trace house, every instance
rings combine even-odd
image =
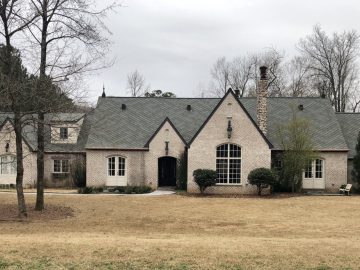
[[[248,184],[247,177],[250,171],[259,167],[275,167],[280,165],[279,155],[283,151],[277,132],[279,125],[290,120],[295,107],[299,115],[308,118],[311,122],[314,146],[320,157],[311,162],[303,174],[303,189],[337,191],[341,185],[351,181],[350,174],[355,147],[357,134],[360,130],[360,114],[339,114],[335,113],[328,99],[319,97],[295,98],[267,97],[267,81],[266,68],[262,68],[257,98],[240,98],[230,89],[223,98],[161,98],[127,97],[100,97],[95,110],[87,114],[60,114],[47,116],[48,127],[45,158],[46,186],[69,186],[72,180],[70,172],[72,161],[78,159],[86,161],[87,186],[98,186],[148,185],[155,189],[161,186],[175,186],[177,177],[177,162],[181,159],[187,159],[188,192],[199,192],[192,176],[194,170],[201,168],[214,169],[218,174],[217,185],[208,189],[209,193],[228,193],[247,194],[256,192],[255,186]],[[1,166],[0,183],[14,183],[14,165],[8,160],[14,160],[14,136],[11,130],[11,114],[0,114],[0,146]],[[30,127],[24,136],[24,149],[30,154],[25,157],[25,186],[34,186],[36,181],[36,149],[35,130]]]

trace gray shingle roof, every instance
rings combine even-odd
[[[130,148],[135,149],[144,147],[146,143],[165,119],[169,118],[186,141],[190,142],[192,138],[217,105],[220,99],[197,98],[148,98],[108,97],[99,99],[98,104],[93,117],[91,130],[85,148],[109,148],[122,149]],[[348,148],[335,114],[328,100],[320,98],[268,98],[268,132],[267,137],[274,146],[274,149],[281,149],[277,134],[278,125],[289,121],[291,117],[291,107],[302,104],[305,109],[298,114],[311,120],[314,137],[314,145],[317,150],[347,150]],[[256,98],[241,98],[241,102],[254,120],[256,121]],[[191,105],[192,111],[186,111],[187,105]],[[126,104],[126,109],[122,110],[121,105]]]
[[[147,142],[162,123],[168,117],[186,141],[189,142],[217,104],[220,99],[166,98],[136,98],[126,97],[122,98],[114,97],[108,97],[106,98],[99,98],[98,104],[94,114],[92,125],[86,146],[86,148],[114,148],[118,149],[127,148],[143,148]],[[192,111],[187,111],[187,105],[191,105]],[[122,111],[122,104],[126,104],[126,109]]]
[[[298,107],[301,103],[304,107],[303,111],[298,110],[298,116],[309,119],[312,132],[313,132],[313,142],[315,150],[348,150],[348,148],[342,133],[341,128],[338,122],[334,111],[328,99],[318,98],[287,98],[289,97],[281,98],[277,97],[275,98],[268,98],[268,132],[267,137],[274,146],[274,149],[282,149],[281,145],[278,138],[278,129],[280,124],[287,123],[292,117],[292,108],[298,109]],[[240,100],[255,120],[256,118],[256,98],[244,98]]]
[[[348,146],[349,150],[349,158],[353,158],[355,154],[355,150],[357,142],[357,137],[360,131],[360,114],[358,113],[338,113],[336,114],[339,124],[341,125],[343,134]]]
[[[45,124],[45,152],[80,152],[84,151],[89,129],[90,129],[90,122],[91,114],[88,114],[85,118],[76,144],[50,144],[50,126]],[[36,130],[34,126],[34,121],[30,118],[37,118],[36,114],[31,116],[26,116],[29,120],[28,124],[24,125],[23,132],[23,138],[29,145],[33,151],[37,151],[37,137]],[[47,114],[45,118],[45,123],[54,122],[75,122],[85,116],[83,113],[59,113],[55,114]],[[0,127],[4,122],[8,118],[12,121],[13,117],[13,113],[0,113]]]

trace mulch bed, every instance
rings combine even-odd
[[[267,199],[285,199],[295,197],[305,196],[303,194],[299,193],[294,193],[296,194],[290,193],[278,193],[261,195],[261,196],[256,195],[236,194],[206,194],[202,195],[197,193],[178,192],[177,195],[190,197],[209,198],[246,198]]]
[[[44,211],[35,211],[33,205],[27,207],[27,212],[28,216],[25,220],[18,217],[18,208],[16,204],[0,204],[0,222],[24,222],[41,221],[56,220],[74,217],[74,211],[71,207],[52,205],[46,205]]]

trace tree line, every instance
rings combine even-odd
[[[268,87],[269,95],[278,97],[287,96],[295,97],[316,96],[324,96],[329,98],[334,108],[338,112],[351,111],[355,112],[359,110],[360,99],[359,54],[360,37],[355,30],[329,35],[317,24],[311,34],[301,39],[296,46],[298,54],[288,60],[284,53],[273,48],[267,49],[263,52],[236,57],[230,60],[220,56],[211,68],[211,81],[206,92],[219,97],[223,96],[229,87],[240,90],[240,97],[256,96],[257,83],[259,79],[259,66],[266,65],[269,69],[269,82]]]

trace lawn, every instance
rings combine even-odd
[[[57,196],[52,195],[45,198],[53,211],[58,205],[73,209],[72,218],[67,211],[62,219],[48,220],[32,216],[29,222],[4,221],[0,216],[0,269],[120,269],[359,269],[360,261],[360,196],[342,197],[322,197],[258,198],[204,198],[175,195],[157,197],[84,195],[80,196],[68,195]],[[1,193],[0,198],[0,205],[16,203],[16,195]],[[33,205],[35,196],[28,194],[26,198],[29,205]]]

